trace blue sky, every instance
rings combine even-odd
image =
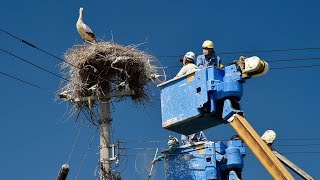
[[[145,0],[135,1],[104,1],[100,0],[90,1],[42,1],[36,0],[30,1],[13,0],[2,2],[0,9],[0,28],[31,42],[53,54],[62,57],[66,50],[74,45],[82,42],[75,28],[79,8],[84,7],[84,20],[100,39],[111,40],[111,31],[115,42],[125,45],[147,42],[139,48],[155,56],[181,55],[188,51],[193,51],[197,54],[201,54],[201,43],[208,38],[214,41],[217,53],[247,51],[315,47],[320,48],[319,1],[277,1],[273,0],[262,2],[245,0],[224,2],[207,0],[201,1],[149,1]],[[0,151],[0,179],[54,179],[61,165],[67,161],[78,133],[80,123],[75,122],[75,117],[68,118],[66,114],[70,108],[66,102],[56,101],[53,93],[49,93],[14,80],[0,74],[1,89],[0,98],[1,115],[0,138],[2,145]],[[273,146],[315,177],[319,177],[320,141],[318,110],[319,94],[319,67],[312,68],[272,69],[263,77],[248,80],[244,86],[244,95],[240,103],[248,120],[260,135],[267,129],[276,130],[279,140]],[[170,132],[161,128],[159,92],[155,85],[151,85],[155,96],[152,106],[146,107],[136,106],[129,101],[113,103],[113,140],[128,141],[124,145],[128,148],[165,147],[165,142],[152,143],[148,142],[141,143],[132,141],[165,141]],[[68,179],[95,179],[94,173],[98,159],[98,135],[94,138],[88,152],[89,145],[96,130],[94,127],[83,127],[69,161],[71,169]],[[10,55],[0,52],[1,65],[0,71],[54,91],[59,89],[60,79],[15,59]],[[58,74],[60,61],[22,43],[3,33],[0,33],[0,47]],[[320,57],[320,50],[305,50],[264,53],[220,55],[226,65],[242,55],[247,56],[256,55],[268,61],[298,58]],[[138,150],[128,149],[129,157],[123,157],[119,169],[124,169],[122,173],[123,179],[146,179],[145,174],[136,173],[135,163],[144,162],[143,158],[152,159],[151,157],[134,156],[138,154],[152,154],[155,150]],[[248,148],[248,154],[245,158],[244,179],[272,179]],[[227,124],[204,131],[210,140],[225,140],[235,134],[234,130]],[[319,60],[275,62],[270,63],[271,68],[320,64]],[[178,57],[158,58],[163,66],[179,66]],[[163,179],[163,163],[157,163],[156,168],[155,179]],[[180,68],[165,69],[168,75],[175,75]],[[88,153],[83,164],[82,162],[86,153]]]

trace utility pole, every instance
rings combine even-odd
[[[100,169],[101,180],[111,180],[112,173],[111,170],[110,151],[110,130],[111,124],[112,118],[111,120],[110,105],[110,99],[106,99],[106,102],[104,102],[100,101],[100,111],[101,115],[100,124]]]
[[[88,102],[93,100],[101,102],[100,103],[100,113],[101,119],[99,120],[100,130],[100,161],[99,159],[100,167],[100,180],[111,180],[113,179],[112,175],[112,162],[115,161],[118,165],[119,161],[119,149],[117,155],[115,155],[116,148],[120,149],[119,148],[119,143],[116,144],[118,145],[111,144],[113,145],[110,144],[111,140],[110,136],[111,122],[112,121],[110,109],[110,101],[112,97],[118,97],[129,96],[134,95],[134,92],[128,91],[121,91],[123,92],[109,93],[107,96],[99,98],[95,96],[75,98],[71,98],[67,96],[61,96],[61,98],[74,103],[81,102]],[[110,150],[112,147],[112,158],[111,155]]]

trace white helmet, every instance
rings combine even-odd
[[[187,58],[192,59],[194,62],[195,58],[195,54],[192,52],[190,51],[186,53],[184,57]]]
[[[168,143],[167,141],[169,147],[170,146],[175,144],[179,144],[179,142],[177,138],[171,135],[169,137]]]
[[[190,59],[188,60],[194,62],[195,58],[195,54],[192,52],[191,51],[187,52],[184,56],[184,58],[180,58],[179,61],[182,62],[183,62],[184,59],[188,59],[186,60]]]

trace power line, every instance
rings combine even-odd
[[[79,67],[69,62],[68,62],[61,58],[41,48],[21,38],[15,35],[14,35],[11,33],[2,29],[1,27],[0,30],[1,31],[14,38],[25,44],[42,52],[48,55],[57,59],[62,62],[69,64],[69,65],[74,67],[78,69],[79,69]],[[109,81],[108,80],[104,79],[97,75],[90,72],[88,73],[91,74],[100,80],[102,80],[102,82],[106,82],[113,83]]]
[[[318,47],[308,47],[306,48],[291,48],[283,49],[263,50],[259,50],[247,51],[231,52],[227,52],[217,53],[217,55],[228,54],[244,54],[262,52],[277,52],[296,51],[316,50],[320,50],[320,48]],[[29,46],[39,50],[61,61],[62,62],[68,63],[68,64],[77,68],[79,68],[78,67],[53,54],[23,39],[19,37],[14,35],[11,33],[0,28],[0,32],[1,31],[16,39],[25,44]],[[311,60],[320,60],[320,57],[312,57],[310,58],[297,58],[291,59],[275,60],[267,61],[270,62],[277,62],[292,61]],[[159,58],[166,57],[180,57],[184,55],[161,55],[157,57]],[[316,66],[318,65],[313,65]]]
[[[97,127],[96,130],[93,135],[90,142],[86,152],[83,158],[79,168],[77,174],[75,178],[75,180],[77,179],[81,171],[81,169],[85,160],[87,156],[89,151],[90,151],[91,146],[96,136],[98,129]]]
[[[269,63],[272,62],[270,63],[284,62],[299,61],[314,60],[320,60],[320,57],[309,57],[305,58],[299,58],[285,59],[271,60],[266,61]]]
[[[320,48],[318,47],[308,47],[306,48],[292,48],[282,49],[264,50],[257,50],[247,51],[231,52],[227,52],[215,53],[218,55],[224,55],[241,54],[245,54],[260,53],[264,53],[279,52],[296,51],[316,50],[320,50]],[[170,58],[183,57],[184,55],[185,54],[181,54],[179,55],[162,55],[156,56],[160,59],[161,58]]]
[[[271,63],[286,62],[299,61],[311,61],[309,60],[315,61],[320,60],[320,57],[308,57],[306,58],[298,58],[286,59],[270,60],[266,62]],[[320,67],[320,65],[318,64],[314,64],[312,65],[304,65],[292,66],[274,67],[270,67],[270,69],[277,70],[290,69],[294,69],[307,68]],[[165,69],[174,68],[181,68],[181,66],[164,66],[166,67],[161,67]],[[319,49],[317,48],[310,48],[313,49]],[[167,75],[170,76],[174,76],[172,75]]]
[[[80,127],[79,127],[77,135],[72,147],[71,151],[69,155],[66,163],[69,164],[69,162],[73,153],[74,150],[77,142],[78,142],[78,140],[81,130],[83,126],[81,124]]]
[[[53,72],[46,69],[35,64],[30,61],[27,60],[16,55],[1,48],[0,49],[0,50],[16,58],[17,59],[29,64],[48,73],[53,75],[61,79],[66,81],[70,81],[70,80],[63,77]]]
[[[228,54],[247,54],[261,52],[267,53],[274,52],[298,51],[315,50],[320,50],[320,48],[318,47],[308,47],[306,48],[292,48],[282,49],[262,50],[245,51],[233,52],[227,52],[217,53],[217,55]],[[41,48],[40,48],[33,44],[19,37],[14,35],[11,33],[0,28],[0,32],[1,31],[16,39],[25,44],[29,46],[47,54],[51,56],[76,68],[78,68],[78,67],[51,53]],[[299,66],[291,66],[279,67],[269,68],[272,69],[278,70],[289,69],[310,68],[315,67],[319,67],[320,65],[301,65]],[[289,59],[279,60],[267,61],[270,62],[277,62],[305,60],[313,60],[320,59],[320,58],[297,58],[293,59]],[[158,58],[167,57],[180,57],[184,55],[161,55],[163,56],[158,56]],[[177,68],[182,66],[168,66],[166,67],[162,67],[165,68]],[[98,78],[101,79],[101,77],[97,76],[94,73],[93,75]],[[167,75],[170,76],[174,76],[172,75]],[[102,81],[106,81],[108,80],[104,80]]]
[[[282,52],[293,51],[297,51],[314,50],[320,50],[320,48],[318,47],[309,47],[305,48],[295,48],[281,49],[265,50],[258,50],[248,51],[232,52],[227,52],[217,53],[218,55],[221,54],[248,54],[255,53],[259,53],[263,52],[261,53],[277,52]]]
[[[269,68],[272,69],[276,70],[291,69],[296,69],[305,68],[320,67],[320,65],[301,65],[297,66],[292,66],[278,67]]]
[[[298,141],[296,140],[301,141],[316,140],[320,140],[320,137],[313,137],[309,138],[282,138],[276,140],[279,141],[277,140],[283,141]]]
[[[14,38],[27,45],[40,51],[44,53],[61,61],[61,62],[65,62],[75,67],[77,67],[72,64],[67,62],[63,59],[43,49],[38,47],[35,45],[15,35],[14,35],[11,33],[2,29],[1,27],[0,30],[1,31]]]
[[[284,146],[299,147],[305,147],[316,146],[320,146],[320,144],[314,143],[316,144],[274,144],[273,146],[277,147]],[[158,147],[127,147],[125,148],[121,148],[119,149],[132,150],[154,150],[160,148]],[[216,148],[220,148],[220,146],[213,146]],[[223,147],[225,147],[224,145]]]
[[[273,70],[277,70],[292,69],[296,69],[309,68],[320,67],[320,64],[315,64],[313,65],[305,65],[291,66],[275,67],[271,67],[268,69]],[[162,67],[165,68],[176,68],[180,67],[181,69],[181,66],[168,66],[166,67]],[[170,74],[166,74],[166,76],[176,76],[171,74]]]
[[[271,63],[285,62],[300,61],[316,61],[320,60],[320,57],[307,57],[305,58],[299,58],[285,59],[269,60],[266,62]],[[172,68],[180,68],[183,66],[179,65],[181,66],[165,66],[160,68],[163,68],[167,69]],[[320,65],[308,65],[305,67],[311,67],[320,66]],[[287,67],[280,67],[281,69],[286,68],[293,68],[289,66]],[[280,69],[277,67],[275,68],[270,68],[273,69]],[[298,67],[298,68],[301,66],[295,66],[293,67]]]
[[[54,93],[55,93],[55,92],[45,88],[43,88],[37,85],[24,80],[8,74],[0,71],[0,75],[1,74],[5,76],[9,77],[13,79],[24,83],[37,88],[47,92]]]
[[[307,137],[305,138],[283,138],[275,139],[278,141],[309,141],[320,140],[320,137],[313,137],[307,138]],[[162,140],[130,140],[126,141],[122,141],[119,143],[165,143],[168,141]],[[231,139],[213,139],[215,140],[211,140],[215,142],[220,141],[227,141]]]
[[[320,154],[320,151],[289,151],[287,152],[281,152],[281,154]],[[126,157],[135,156],[133,157],[140,155],[150,156],[154,156],[154,154],[126,154],[124,155],[120,155],[123,156],[128,156]],[[251,152],[248,152],[245,154],[250,155],[255,155]],[[195,151],[200,150],[198,149],[194,149],[196,150],[192,150]]]
[[[277,144],[272,146],[301,146],[305,147],[312,146],[320,146],[320,144]]]
[[[163,143],[168,141],[158,140],[130,140],[128,141],[122,141],[119,143],[132,143],[133,142],[142,143],[146,142],[151,143]]]
[[[80,68],[75,65],[69,62],[68,62],[61,58],[41,48],[21,38],[15,35],[14,35],[11,33],[2,29],[1,27],[0,30],[1,31],[14,38],[25,44],[42,52],[48,55],[57,59],[62,62],[69,64],[69,65],[74,67],[76,68]],[[94,74],[91,74],[94,76],[100,79],[101,80],[109,82],[110,81],[104,80],[100,77]]]

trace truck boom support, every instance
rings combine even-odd
[[[292,176],[270,149],[260,137],[257,133],[247,121],[245,118],[237,114],[236,114],[227,120],[231,123],[230,124],[235,130],[255,155],[270,174],[275,180],[294,180],[293,176]]]

